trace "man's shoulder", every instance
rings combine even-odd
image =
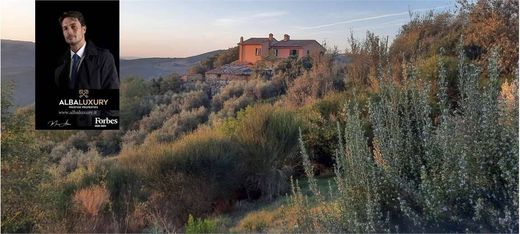
[[[103,57],[109,57],[113,56],[111,52],[107,49],[100,47],[98,47],[93,43],[89,41],[87,44],[88,50],[89,51],[91,55],[97,55]]]
[[[112,54],[108,49],[100,48],[98,50],[98,56],[104,60],[113,61],[114,59]]]
[[[105,55],[112,55],[110,51],[110,50],[104,48],[98,47],[97,48],[98,54]]]

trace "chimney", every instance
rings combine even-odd
[[[287,41],[289,41],[290,40],[290,36],[288,34],[284,34],[284,39],[282,40]]]
[[[238,43],[239,47],[239,62],[243,62],[243,45],[244,39],[243,41],[243,36],[241,36],[240,39],[240,43]]]
[[[273,40],[273,35],[271,32],[269,35],[269,41],[272,42]]]

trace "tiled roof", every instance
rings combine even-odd
[[[205,73],[208,74],[222,74],[241,75],[249,75],[252,73],[252,69],[249,66],[232,64],[227,64],[222,66],[211,70]]]
[[[241,44],[261,44],[265,43],[269,41],[269,38],[250,38],[246,40]],[[276,42],[277,42],[277,40],[273,38],[273,41]]]
[[[287,41],[280,41],[273,44],[272,47],[299,47],[314,43],[318,43],[319,44],[316,40],[289,40]]]

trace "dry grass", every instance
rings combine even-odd
[[[285,216],[283,215],[284,211],[284,206],[283,206],[270,210],[265,210],[255,211],[250,213],[246,215],[240,220],[236,226],[230,229],[231,232],[237,232],[241,233],[246,232],[271,232],[278,227],[283,226]]]
[[[73,199],[83,213],[87,214],[91,216],[95,216],[99,215],[104,205],[108,203],[109,199],[109,193],[105,187],[100,185],[94,185],[89,187],[81,189],[75,193]]]
[[[502,100],[503,104],[503,108],[513,111],[515,107],[516,102],[516,98],[518,90],[518,87],[516,82],[511,82],[505,81],[501,86],[501,90],[499,99]]]

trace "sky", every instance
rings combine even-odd
[[[313,39],[330,47],[336,47],[341,51],[346,50],[351,31],[357,39],[362,40],[369,31],[392,40],[402,26],[410,20],[409,12],[424,14],[430,11],[455,11],[455,0],[418,0],[408,1],[386,0],[321,0],[242,0],[197,0],[193,1],[183,0],[120,0],[120,57],[187,57],[219,49],[226,49],[236,46],[242,36],[246,39],[253,37],[268,37],[268,33],[273,33],[276,39],[283,39],[283,34],[289,34],[292,39]],[[34,0],[1,0],[1,39],[34,41]]]

